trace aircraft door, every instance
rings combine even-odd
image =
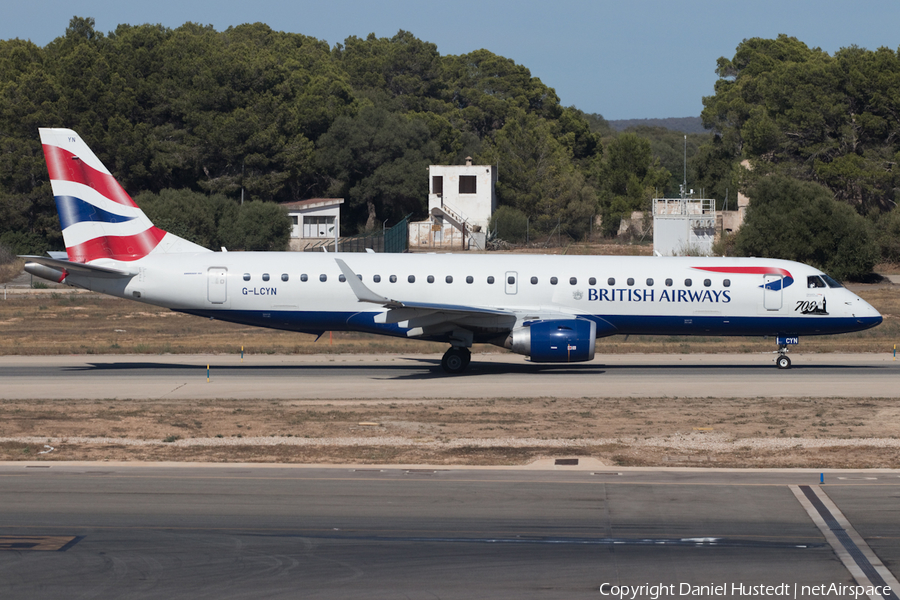
[[[224,304],[227,300],[227,269],[219,267],[208,268],[208,299],[211,304]]]
[[[763,288],[764,300],[764,308],[768,311],[780,310],[782,308],[783,292],[782,293],[783,283],[782,276],[778,275],[764,275],[764,284]]]
[[[517,294],[517,272],[510,271],[505,273],[505,288],[506,294],[511,295]]]

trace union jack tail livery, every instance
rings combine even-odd
[[[194,252],[207,250],[155,227],[152,223],[79,136],[73,130],[40,128],[40,135],[69,261],[76,263],[88,263],[100,259],[110,259],[118,261],[135,261],[155,252]]]

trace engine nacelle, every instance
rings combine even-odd
[[[593,360],[595,352],[596,326],[595,322],[587,319],[567,319],[559,320],[536,321],[529,326],[514,329],[510,337],[510,348],[513,352],[529,356],[533,362],[580,362]]]
[[[61,283],[63,282],[67,275],[66,273],[61,270],[46,266],[41,264],[30,262],[26,262],[24,269],[28,273],[54,282]]]

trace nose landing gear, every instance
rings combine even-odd
[[[795,345],[799,343],[799,336],[778,336],[776,339],[778,346],[777,352],[779,355],[775,360],[778,369],[791,369],[791,361],[787,354],[789,345]]]
[[[453,346],[446,351],[442,358],[441,365],[444,371],[451,374],[458,374],[463,372],[469,365],[471,358],[471,353],[468,348],[460,346]]]

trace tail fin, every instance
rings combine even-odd
[[[125,261],[134,261],[155,252],[204,252],[208,250],[157,228],[153,224],[78,135],[73,130],[40,128],[40,134],[69,261],[84,263],[103,258]]]

